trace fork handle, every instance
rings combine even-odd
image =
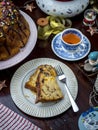
[[[78,112],[79,110],[79,108],[73,98],[67,86],[66,85],[65,83],[65,87],[70,100],[72,107],[74,112]]]

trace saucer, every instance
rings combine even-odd
[[[80,44],[78,48],[74,51],[69,51],[64,48],[62,44],[62,42],[60,38],[61,37],[61,33],[58,34],[53,38],[51,47],[52,47],[53,52],[60,58],[68,61],[76,61],[81,59],[85,57],[86,57],[89,52],[91,48],[91,46],[90,42],[86,36],[83,36],[83,43]]]

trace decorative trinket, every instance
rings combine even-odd
[[[40,18],[37,20],[38,28],[38,38],[42,40],[44,40],[48,39],[51,34],[54,34],[55,35],[59,33],[65,29],[71,27],[72,23],[71,20],[60,17],[50,16],[45,17],[47,18]]]
[[[93,26],[95,23],[96,18],[96,14],[94,10],[92,9],[87,9],[84,13],[84,17],[83,21],[84,25],[89,26]]]
[[[48,19],[46,18],[39,18],[37,21],[37,23],[38,25],[43,27],[47,25],[48,23]]]
[[[5,81],[0,81],[0,90],[2,90],[2,88],[7,87],[5,83],[7,81],[3,80]]]
[[[34,8],[35,10],[35,7],[33,3],[29,4],[28,3],[25,7],[25,9],[30,11],[31,13]]]
[[[88,72],[94,72],[98,71],[98,51],[95,51],[91,52],[88,56],[88,58],[85,62],[84,66],[84,70]]]
[[[37,7],[35,7],[33,2],[35,1],[33,0],[29,0],[25,2],[24,5],[19,7],[20,8],[24,8],[26,10],[30,10],[28,11],[32,12],[32,10],[36,8]]]
[[[89,26],[89,29],[86,31],[90,32],[91,36],[95,34],[96,33],[97,35],[98,31],[97,27],[93,27]]]

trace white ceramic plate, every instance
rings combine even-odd
[[[53,59],[45,58],[39,58],[30,61],[21,66],[15,73],[12,78],[11,82],[10,87],[11,96],[14,102],[17,106],[20,109],[27,114],[33,116],[42,118],[46,118],[55,116],[60,114],[64,112],[71,106],[68,96],[64,87],[64,84],[58,81],[59,85],[60,86],[63,93],[64,97],[62,100],[54,102],[46,103],[39,103],[35,104],[35,99],[36,97],[34,93],[33,93],[28,89],[27,89],[24,87],[26,82],[29,78],[31,74],[33,74],[36,68],[40,65],[45,64],[49,64],[53,66],[56,66],[58,64],[61,66],[65,74],[67,79],[67,83],[71,93],[74,99],[76,99],[78,91],[78,87],[77,80],[74,74],[70,68],[63,63],[59,61]]]
[[[20,11],[21,13],[27,21],[29,25],[30,29],[30,36],[26,45],[26,46],[21,49],[19,53],[9,59],[4,61],[0,61],[0,70],[2,70],[13,66],[17,64],[26,58],[31,52],[35,46],[37,38],[37,29],[35,24],[31,17],[22,11]]]

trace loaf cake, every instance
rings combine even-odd
[[[36,101],[35,101],[36,103],[41,102],[57,101],[58,100],[63,98],[63,94],[57,82],[56,78],[57,74],[56,73],[55,68],[50,65],[44,64],[46,65],[41,65],[38,67],[37,68],[33,75],[30,76],[29,80],[25,83],[25,87],[36,93]]]
[[[29,25],[24,17],[20,12],[18,8],[15,6],[11,0],[2,0],[0,3],[0,60],[5,60],[15,55],[19,52],[21,48],[25,46],[29,38],[30,34],[30,32]]]

